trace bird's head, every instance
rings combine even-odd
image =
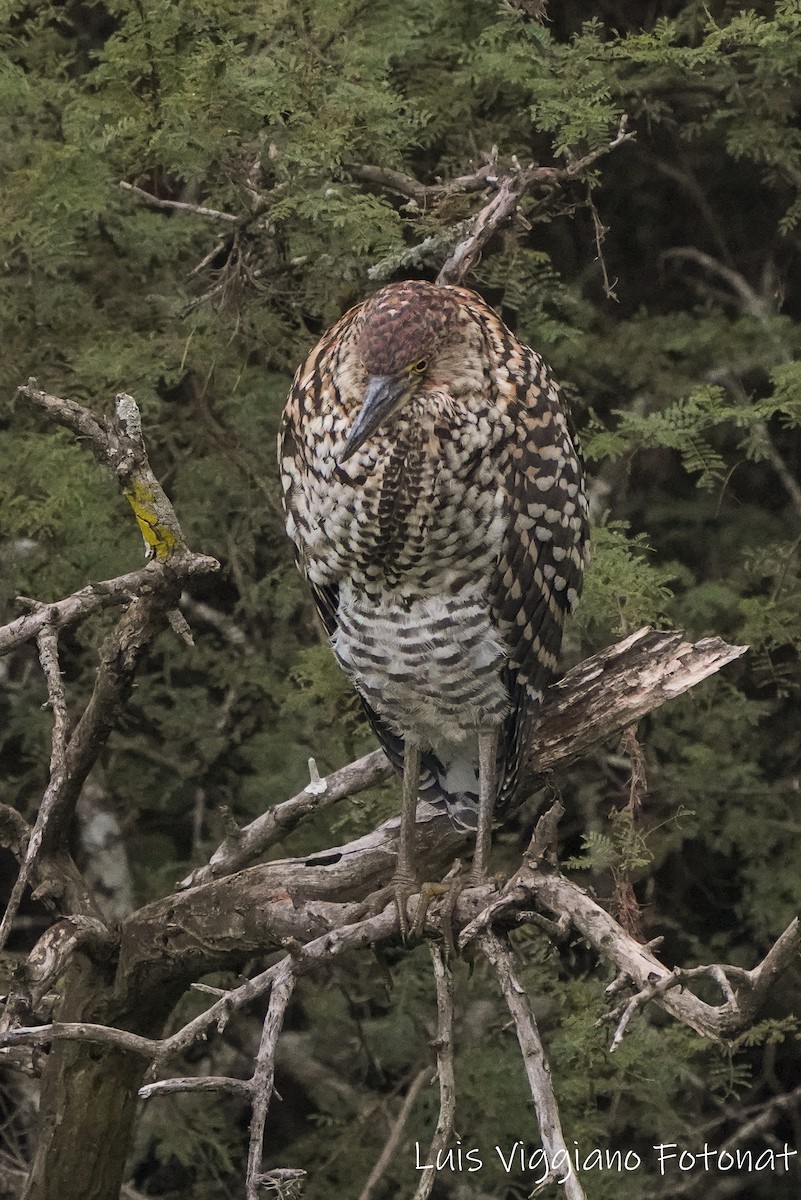
[[[362,308],[358,338],[358,353],[367,374],[366,386],[360,407],[345,442],[340,461],[345,463],[381,425],[385,425],[400,410],[423,383],[438,349],[444,338],[457,306],[455,299],[447,289],[422,281],[406,281],[384,287],[366,302]]]

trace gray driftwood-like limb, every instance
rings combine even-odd
[[[94,611],[117,605],[127,605],[138,595],[146,594],[165,585],[172,568],[151,559],[145,566],[117,577],[92,583],[63,599],[47,604],[40,604],[23,597],[18,598],[23,605],[32,605],[31,611],[25,613],[0,628],[0,656],[36,638],[45,627],[57,630],[76,624]],[[204,573],[217,569],[212,560],[202,555],[193,555],[191,559],[180,564],[185,577]]]
[[[647,714],[744,654],[747,648],[728,645],[717,637],[691,644],[683,640],[682,632],[644,628],[574,667],[562,680],[548,689],[529,754],[530,791],[534,790],[549,771],[575,760],[592,747],[612,738]],[[200,867],[178,885],[182,889],[198,886],[240,870],[317,810],[391,778],[392,772],[382,751],[375,751],[336,771],[317,784],[308,786],[300,794],[271,808],[223,842],[206,866]],[[367,838],[327,853],[341,861],[351,852],[363,859],[370,845],[382,856],[397,824],[395,817]],[[456,849],[463,841],[457,833],[450,843]]]
[[[659,961],[648,945],[644,945],[629,935],[611,915],[577,885],[554,869],[544,868],[527,858],[496,899],[492,900],[461,932],[460,946],[477,937],[505,915],[535,905],[559,921],[567,917],[572,928],[583,936],[599,955],[615,965],[638,992],[633,998],[618,1005],[611,1016],[629,1019],[651,999],[705,1038],[722,1041],[749,1026],[774,982],[793,962],[801,949],[801,931],[795,918],[753,970],[719,965],[671,970]],[[725,997],[721,1005],[707,1004],[681,985],[684,981],[704,975],[715,979]],[[619,993],[620,980],[616,978],[610,988]]]
[[[44,835],[65,776],[68,716],[65,692],[61,674],[57,635],[51,627],[44,626],[37,635],[40,664],[46,681],[48,697],[47,704],[53,714],[53,725],[51,738],[50,775],[27,845],[23,859],[0,924],[0,950],[4,946],[18,912],[24,890],[28,883],[34,863],[41,849]]]
[[[497,193],[470,222],[469,232],[452,250],[437,276],[437,284],[457,284],[463,281],[478,259],[485,245],[505,221],[516,212],[520,199],[531,188],[537,184],[555,186],[581,177],[602,157],[633,138],[634,134],[627,131],[627,116],[621,118],[617,134],[608,145],[570,162],[564,167],[531,166],[510,171],[500,179]]]
[[[419,1093],[429,1077],[429,1068],[423,1068],[416,1075],[412,1081],[393,1124],[386,1142],[379,1157],[374,1165],[364,1186],[357,1200],[371,1200],[386,1171],[395,1157],[411,1111]]]
[[[513,1019],[534,1106],[543,1150],[547,1156],[548,1175],[537,1190],[557,1180],[563,1187],[566,1200],[586,1200],[583,1188],[571,1168],[571,1161],[562,1130],[557,1101],[551,1082],[550,1069],[534,1015],[524,989],[517,976],[512,951],[507,941],[490,932],[484,932],[479,939],[479,946],[495,971],[508,1008]]]
[[[155,560],[155,570],[140,572],[87,589],[54,605],[33,606],[33,611],[0,632],[0,648],[9,648],[28,638],[37,637],[55,723],[50,778],[30,839],[15,891],[19,894],[30,877],[42,895],[61,899],[62,910],[93,917],[100,916],[86,888],[81,887],[64,848],[67,828],[83,784],[124,708],[142,653],[175,611],[182,581],[189,575],[218,569],[217,561],[188,551],[174,510],[150,466],[144,444],[138,407],[132,397],[122,392],[116,397],[114,419],[99,415],[69,399],[48,394],[31,378],[16,394],[55,423],[73,431],[101,463],[114,474],[132,508],[150,556]],[[129,603],[117,626],[103,643],[92,695],[69,739],[66,733],[66,710],[57,663],[57,628],[108,602]],[[0,937],[6,935],[15,911],[12,903],[0,931]]]
[[[190,1091],[223,1092],[250,1099],[252,1093],[251,1082],[241,1078],[218,1076],[192,1076],[188,1077],[173,1077],[143,1086],[139,1091],[140,1098],[146,1100],[158,1096]]]
[[[251,1118],[249,1130],[249,1144],[246,1174],[246,1200],[259,1200],[262,1184],[265,1180],[261,1170],[265,1126],[274,1087],[276,1045],[297,978],[291,957],[282,961],[281,970],[277,973],[272,985],[267,1014],[265,1018],[254,1073],[251,1080]]]
[[[428,1200],[436,1177],[435,1167],[438,1155],[445,1150],[453,1135],[456,1103],[453,1032],[453,1019],[454,1011],[452,974],[442,946],[437,942],[429,942],[436,988],[437,1008],[437,1031],[435,1043],[440,1100],[437,1124],[425,1161],[426,1166],[412,1200]]]
[[[191,203],[162,199],[137,186],[124,181],[119,181],[120,188],[130,193],[148,206],[169,211],[177,211],[227,223],[236,223],[237,218],[226,212]]]
[[[160,1044],[157,1040],[148,1038],[116,1028],[93,1023],[72,1021],[68,1022],[54,1022],[48,1025],[3,1030],[0,1034],[0,1049],[20,1045],[48,1045],[57,1041],[84,1042],[99,1045],[108,1045],[132,1052],[148,1060],[157,1057]]]
[[[345,798],[390,779],[394,773],[382,750],[377,750],[333,772],[323,779],[313,781],[297,795],[270,808],[246,826],[229,835],[212,856],[207,865],[198,868],[177,885],[182,890],[237,871],[284,838],[300,824],[314,814]]]

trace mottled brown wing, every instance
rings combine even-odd
[[[301,574],[308,579],[307,522],[304,515],[305,505],[299,502],[305,489],[312,485],[315,476],[319,474],[318,454],[324,430],[320,430],[314,437],[307,436],[308,424],[322,413],[339,413],[344,405],[337,383],[338,361],[344,338],[351,330],[362,306],[358,305],[346,312],[340,320],[326,332],[296,372],[284,409],[278,435],[277,453],[281,484],[281,498],[286,520],[286,532],[294,544],[296,561]],[[332,607],[325,595],[319,595],[309,580],[319,612],[329,635],[334,631],[336,606]]]
[[[523,371],[517,381],[517,397],[509,409],[514,417],[514,434],[506,447],[507,461],[505,480],[507,523],[497,565],[491,581],[489,597],[494,620],[508,649],[511,682],[524,686],[530,698],[538,700],[555,674],[565,616],[574,607],[580,594],[587,550],[587,508],[581,460],[556,386],[540,357],[526,348]]]

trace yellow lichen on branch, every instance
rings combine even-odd
[[[159,514],[159,499],[163,497],[163,491],[160,497],[153,488],[138,480],[134,479],[124,487],[123,491],[131,506],[146,545],[148,556],[153,557],[160,562],[165,562],[181,543],[180,535],[169,519],[165,521]]]

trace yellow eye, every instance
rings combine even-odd
[[[428,369],[428,359],[422,358],[409,366],[409,370],[411,373],[419,375],[423,374]]]

